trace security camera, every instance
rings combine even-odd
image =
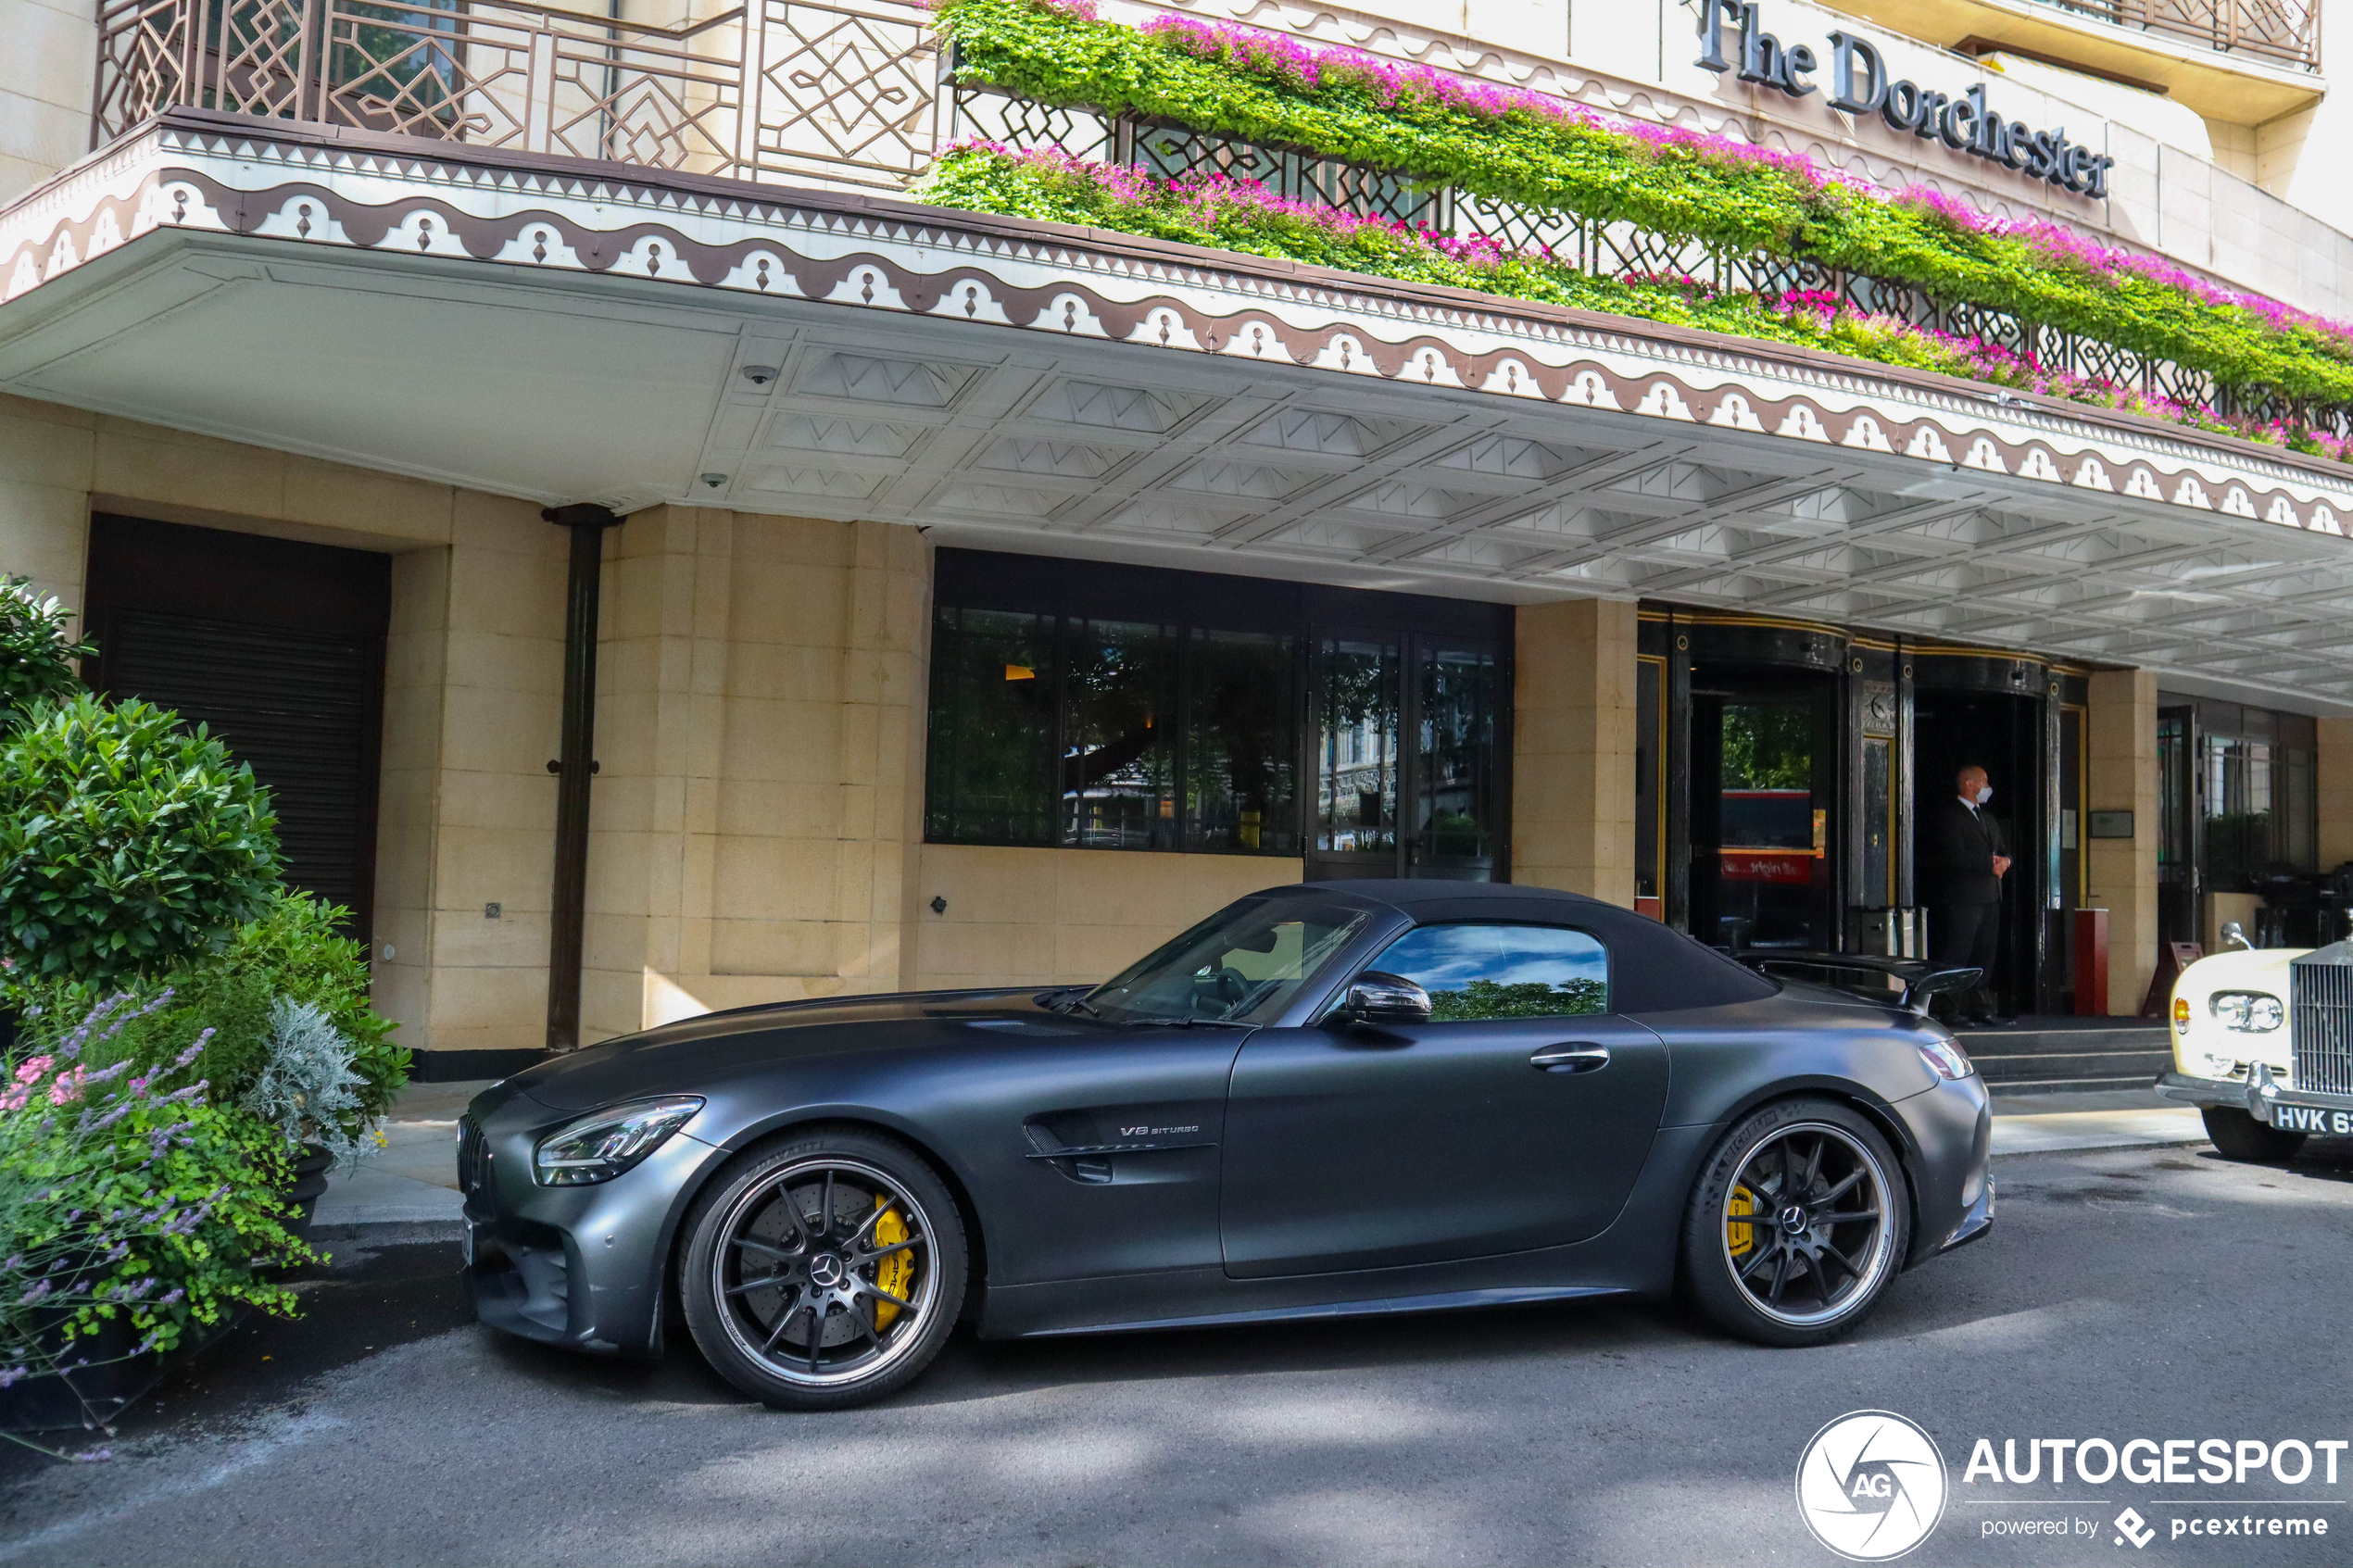
[[[767,365],[744,366],[742,375],[755,386],[764,387],[775,380],[779,372],[777,367]]]
[[[707,472],[699,475],[700,482],[710,488],[717,489],[727,482],[728,474],[713,472]]]

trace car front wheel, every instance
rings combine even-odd
[[[2210,1141],[2224,1158],[2237,1162],[2284,1163],[2296,1155],[2308,1135],[2280,1130],[2259,1121],[2245,1110],[2227,1107],[2201,1107],[2202,1121]]]
[[[685,1318],[696,1343],[715,1370],[739,1389],[775,1407],[808,1410],[845,1408],[880,1399],[911,1382],[937,1355],[959,1315],[966,1283],[966,1237],[954,1201],[927,1162],[905,1145],[878,1135],[847,1128],[795,1135],[747,1153],[699,1198],[684,1228],[680,1285]]]
[[[1886,1141],[1864,1116],[1844,1104],[1824,1099],[1802,1099],[1765,1107],[1730,1130],[1707,1160],[1686,1210],[1682,1251],[1685,1282],[1695,1303],[1718,1326],[1743,1338],[1774,1347],[1819,1346],[1848,1333],[1869,1314],[1900,1269],[1908,1246],[1909,1200],[1901,1166]]]

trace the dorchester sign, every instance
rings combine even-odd
[[[1982,158],[2093,199],[2107,198],[2107,172],[2116,160],[2070,142],[2064,130],[2037,130],[1989,108],[1982,84],[1971,84],[1957,98],[1891,75],[1874,44],[1835,30],[1827,35],[1831,48],[1830,96],[1831,107],[1855,116],[1879,115],[1894,131],[1942,143],[1956,152]],[[1739,80],[1802,98],[1821,89],[1808,75],[1820,68],[1818,58],[1806,44],[1786,45],[1760,25],[1758,0],[1703,0],[1698,66],[1718,72],[1735,71]]]

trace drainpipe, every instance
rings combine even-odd
[[[583,503],[543,509],[543,519],[571,533],[567,602],[560,755],[547,765],[559,778],[546,1040],[550,1052],[567,1052],[579,1046],[591,778],[599,766],[594,759],[597,647],[603,532],[624,521],[603,506]]]

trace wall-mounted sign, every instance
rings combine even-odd
[[[2094,810],[2089,813],[2090,835],[2093,839],[2132,839],[2134,835],[2134,812],[2129,809]]]
[[[2107,172],[2116,160],[2070,142],[2064,130],[2036,130],[2019,120],[2006,120],[1987,105],[1982,84],[1970,85],[1957,98],[1890,75],[1876,47],[1865,40],[1835,31],[1827,34],[1831,49],[1831,106],[1853,116],[1879,115],[1891,128],[1994,163],[2094,199],[2107,198]],[[1820,64],[1807,44],[1786,45],[1761,27],[1758,0],[1702,0],[1699,67],[1717,72],[1735,71],[1739,80],[1802,98],[1820,90],[1808,77]],[[1738,27],[1737,48],[1730,58],[1725,53],[1727,20]]]

